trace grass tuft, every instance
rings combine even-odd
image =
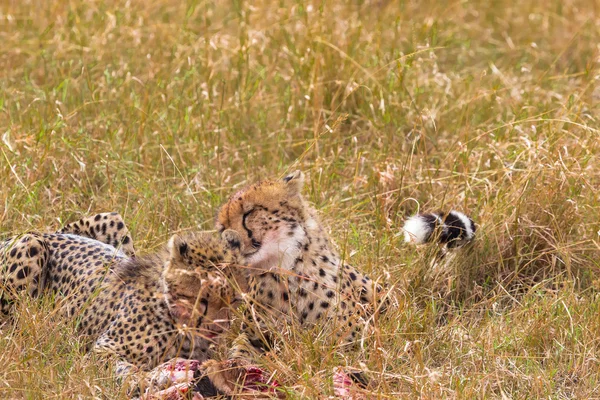
[[[316,398],[331,394],[331,370],[343,364],[371,371],[371,397],[550,398],[599,398],[599,262],[600,200],[597,44],[600,38],[594,5],[587,1],[511,2],[359,1],[323,2],[305,0],[259,1],[127,1],[99,0],[56,2],[25,0],[1,3],[0,102],[0,233],[5,236],[31,230],[52,229],[89,213],[118,210],[129,224],[139,249],[151,251],[177,232],[212,228],[217,207],[240,186],[301,167],[308,175],[307,196],[317,207],[348,262],[389,284],[395,306],[375,324],[375,331],[358,350],[343,354],[316,333],[289,328],[278,352],[263,361],[285,385],[292,398]],[[25,301],[15,313],[15,324],[2,325],[0,341],[0,394],[7,398],[77,397],[124,398],[112,376],[111,365],[89,356],[71,321],[60,321],[51,302]],[[413,248],[403,243],[402,220],[415,212],[454,208],[471,215],[478,224],[478,238],[472,246],[436,264],[436,248]]]

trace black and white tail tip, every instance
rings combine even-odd
[[[475,225],[472,219],[460,212],[453,210],[446,214],[444,213],[430,213],[420,214],[410,217],[405,223],[403,229],[404,230],[405,242],[411,242],[417,244],[421,244],[426,243],[434,239],[450,248],[459,247],[469,242],[474,238],[476,229]]]

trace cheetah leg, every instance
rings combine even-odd
[[[96,341],[93,346],[92,351],[101,357],[116,359],[116,366],[115,371],[117,379],[120,384],[125,384],[129,386],[128,392],[138,388],[137,382],[141,380],[143,383],[144,379],[140,379],[141,372],[139,367],[125,360],[124,355],[120,354],[118,340],[114,338],[109,332],[104,332]]]
[[[78,221],[66,225],[57,232],[82,236],[97,240],[110,245],[116,248],[120,248],[126,255],[131,257],[135,256],[135,251],[132,238],[129,231],[122,218],[116,211],[109,213],[102,213],[92,216],[83,218]]]
[[[259,359],[260,355],[260,349],[255,346],[250,339],[247,332],[241,332],[234,340],[231,347],[228,352],[228,358],[231,360],[244,360],[250,362],[254,362]]]
[[[5,314],[9,313],[11,305],[18,296],[24,292],[33,297],[37,297],[44,287],[45,269],[46,264],[49,258],[49,248],[42,236],[36,233],[29,233],[12,238],[0,244],[0,311]]]

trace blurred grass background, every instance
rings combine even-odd
[[[370,370],[375,386],[364,395],[370,398],[598,398],[600,365],[599,272],[600,193],[599,84],[600,3],[593,1],[307,1],[209,1],[11,0],[0,3],[0,231],[4,236],[33,229],[53,229],[80,216],[103,211],[120,211],[132,230],[138,249],[153,250],[178,230],[212,229],[217,207],[240,186],[299,168],[308,174],[307,194],[351,263],[388,282],[397,304],[363,348],[345,356],[319,345],[312,333],[292,332],[280,351],[264,360],[289,389],[291,398],[318,398],[331,394],[331,367],[346,364]],[[113,398],[122,395],[106,362],[85,355],[70,323],[55,316],[51,302],[31,301],[20,306],[16,325],[3,327],[0,342],[0,396],[8,398]],[[402,243],[401,220],[418,211],[453,208],[471,214],[478,224],[478,242],[440,268],[431,268],[434,248],[415,249]]]

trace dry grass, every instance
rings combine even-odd
[[[598,3],[581,0],[540,2],[390,1],[186,1],[10,0],[0,5],[0,139],[0,230],[3,234],[56,227],[85,213],[116,210],[125,215],[140,249],[152,249],[177,230],[210,229],[217,206],[240,185],[300,167],[310,176],[306,194],[318,208],[350,262],[387,281],[398,303],[362,350],[343,355],[314,340],[314,333],[290,332],[279,353],[264,360],[290,390],[290,398],[316,398],[331,393],[330,370],[341,363],[368,368],[378,386],[371,391],[382,398],[587,398],[600,397],[599,238],[600,223],[599,56]],[[4,326],[0,343],[0,397],[16,398],[113,398],[121,395],[105,362],[86,356],[71,324],[53,317],[51,303],[30,302],[19,309],[16,327]],[[479,238],[472,248],[440,270],[431,270],[432,249],[414,249],[403,244],[400,229],[403,217],[417,211],[451,207],[471,213],[479,225]]]

